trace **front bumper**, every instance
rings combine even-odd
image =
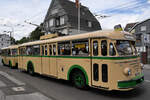
[[[137,76],[130,80],[126,81],[118,81],[118,87],[119,89],[123,89],[132,88],[136,86],[144,81],[144,74],[140,74],[142,75]]]

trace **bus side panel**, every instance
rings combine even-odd
[[[18,67],[19,69],[23,69],[23,57],[22,56],[18,56]]]
[[[50,66],[50,75],[56,77],[58,77],[58,67],[56,62],[56,58],[54,57],[50,58],[52,57],[49,58]]]
[[[89,83],[89,86],[91,86],[91,59],[81,59],[77,58],[79,59],[73,58],[59,58],[57,59],[58,71],[58,78],[67,80],[67,76],[70,68],[74,66],[75,65],[77,65],[83,68],[87,74]]]
[[[27,70],[27,65],[29,61],[32,62],[34,68],[34,72],[42,74],[40,73],[42,73],[41,66],[41,57],[23,57],[23,63],[22,61],[23,66],[23,69]]]
[[[50,62],[48,57],[41,57],[42,61],[42,74],[49,75],[50,73],[50,63],[49,65]],[[37,63],[39,63],[38,61]]]

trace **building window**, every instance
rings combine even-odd
[[[90,21],[88,21],[88,27],[92,27],[92,22]]]
[[[141,26],[141,31],[146,31],[146,26]]]
[[[49,26],[48,22],[46,22],[45,25],[46,28],[50,27]]]
[[[49,21],[49,25],[50,27],[54,26],[54,19],[50,19]]]
[[[60,17],[60,25],[63,25],[65,22],[64,16]]]
[[[60,17],[57,17],[56,20],[56,26],[60,26]]]
[[[51,12],[52,15],[58,13],[58,9],[52,9]]]

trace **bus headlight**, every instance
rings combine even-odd
[[[125,68],[124,70],[124,74],[129,76],[130,74],[131,76],[131,69],[129,68]]]

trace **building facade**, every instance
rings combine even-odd
[[[9,35],[5,34],[0,34],[0,49],[11,45],[11,41],[9,40],[11,40]]]
[[[146,19],[148,20],[145,20],[136,24],[131,30],[131,34],[132,32],[136,37],[137,41],[136,39],[136,45],[138,49],[138,51],[145,53],[146,63],[150,63],[150,19]]]
[[[124,29],[124,31],[129,32],[132,28],[133,27],[137,24],[137,22],[135,23],[128,23]]]
[[[78,32],[78,8],[76,8],[76,3],[68,0],[52,0],[52,1],[45,17],[43,27],[44,31],[46,31],[46,33],[61,33],[66,35],[70,35],[77,34]],[[80,13],[80,20],[81,18],[80,25],[80,33],[88,32],[92,31],[101,30],[101,28],[100,24],[93,14],[91,13],[87,7],[83,6],[81,6]]]

